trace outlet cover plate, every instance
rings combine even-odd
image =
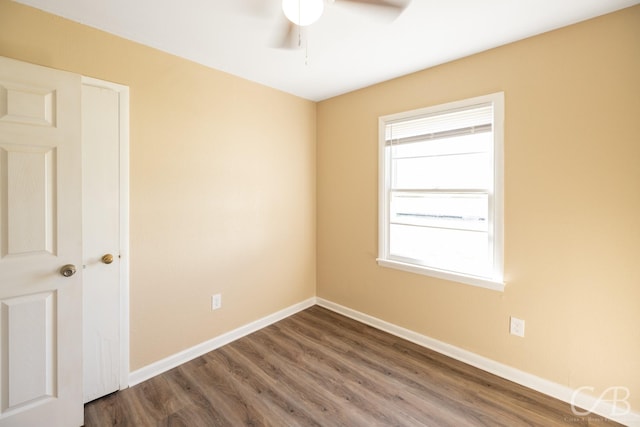
[[[211,296],[211,309],[214,310],[221,308],[222,304],[221,298],[221,294],[216,294]]]
[[[510,334],[515,335],[520,337],[524,337],[525,331],[525,321],[521,319],[511,316],[510,319]]]

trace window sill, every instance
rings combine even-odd
[[[503,281],[497,281],[489,279],[434,269],[413,264],[404,263],[402,262],[378,258],[377,263],[381,266],[429,276],[452,281],[465,284],[503,292],[505,285]]]

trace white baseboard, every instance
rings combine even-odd
[[[401,327],[321,298],[317,298],[316,303],[320,306],[373,327],[409,341],[485,371],[555,398],[584,409],[585,416],[588,409],[592,417],[602,416],[627,426],[640,427],[640,414],[632,411],[627,407],[620,408],[613,405],[608,402],[575,390],[568,387],[536,376],[492,360],[468,351]]]
[[[245,336],[312,306],[316,304],[316,298],[311,298],[262,318],[229,332],[158,361],[130,373],[129,376],[129,386],[133,386],[180,365]]]

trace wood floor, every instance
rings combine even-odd
[[[597,416],[575,417],[569,405],[319,307],[315,306],[138,385],[87,404],[85,408],[85,426],[350,426],[456,426],[573,426],[618,425]]]

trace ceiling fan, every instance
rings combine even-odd
[[[282,0],[282,11],[286,18],[282,32],[274,47],[286,49],[296,49],[302,47],[300,28],[308,26],[314,23],[320,19],[324,11],[325,1],[330,4],[335,3],[339,3],[360,5],[385,11],[397,17],[408,6],[411,0]]]

